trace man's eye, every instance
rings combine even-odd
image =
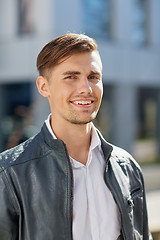
[[[75,76],[71,75],[69,75],[64,78],[66,79],[75,79]]]
[[[90,78],[89,79],[101,80],[100,79],[100,77],[96,75],[92,75],[88,77]]]
[[[96,79],[98,77],[94,76],[90,76],[89,78],[92,79]]]

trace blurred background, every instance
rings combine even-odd
[[[149,224],[155,240],[160,239],[160,13],[160,0],[72,0],[68,1],[64,0],[1,0],[0,3],[0,152],[6,149],[14,146],[31,136],[37,133],[49,113],[49,107],[47,101],[38,94],[35,83],[38,74],[36,70],[36,59],[38,54],[41,49],[47,42],[60,35],[69,32],[84,33],[97,40],[103,64],[103,73],[104,93],[103,102],[95,124],[103,133],[106,139],[114,144],[124,148],[132,154],[142,167],[147,191],[147,199],[149,218]]]

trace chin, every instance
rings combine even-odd
[[[81,125],[85,125],[93,121],[91,120],[86,121],[88,120],[84,121],[71,121],[72,124]]]
[[[89,118],[83,119],[73,119],[69,121],[73,124],[82,125],[83,125],[87,124],[93,121],[96,117],[96,115]]]
[[[68,115],[69,116],[65,118],[67,121],[73,124],[82,125],[87,124],[91,122],[95,119],[97,115],[97,111],[93,111],[95,112],[92,112],[92,114],[87,114],[85,115],[84,113],[80,114],[73,113],[73,112]]]

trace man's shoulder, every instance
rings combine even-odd
[[[111,161],[116,161],[121,167],[122,165],[131,166],[132,168],[136,168],[136,169],[141,171],[140,165],[138,163],[130,153],[123,149],[119,147],[112,145],[113,149],[111,155]]]
[[[124,165],[137,169],[141,171],[141,169],[139,165],[136,160],[135,160],[131,154],[122,148],[114,145],[105,140],[104,138],[98,129],[97,130],[97,131],[101,140],[102,145],[102,149],[104,154],[105,155],[107,151],[110,157],[110,162],[116,163],[117,164],[121,166]]]
[[[30,160],[30,159],[35,157],[36,149],[36,148],[39,144],[38,145],[39,139],[38,133],[37,135],[36,135],[32,137],[20,144],[10,149],[3,151],[5,152],[0,153],[0,171],[1,171],[11,166],[18,165],[16,164],[21,164],[25,162]]]

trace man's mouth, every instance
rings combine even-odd
[[[70,102],[76,105],[89,105],[93,103],[94,102],[90,100],[86,101],[82,100],[84,101],[72,101]]]

